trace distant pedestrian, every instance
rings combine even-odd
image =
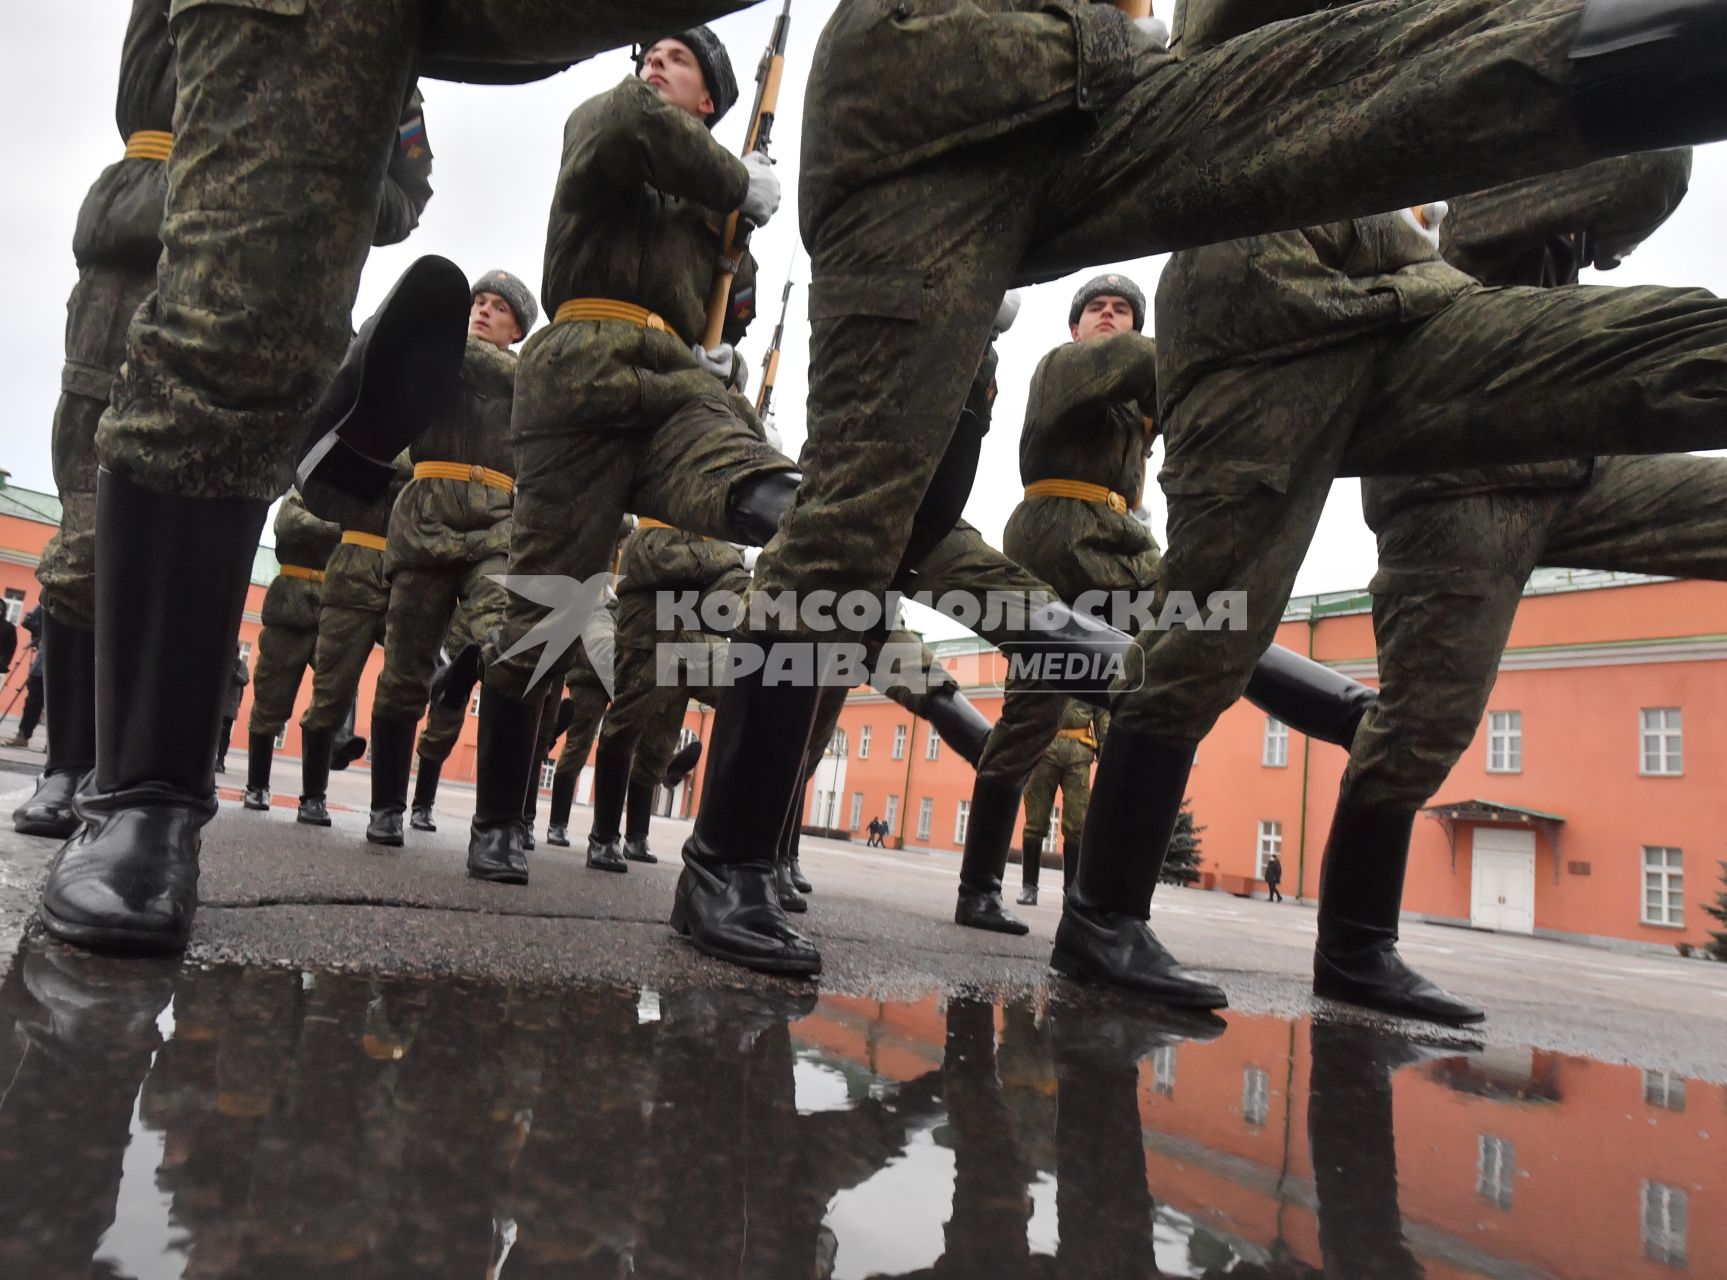
[[[880,817],[873,818],[868,825],[869,836],[865,847],[884,847],[883,838],[886,833],[886,824]]]
[[[244,690],[250,682],[250,674],[244,655],[237,646],[230,676],[230,686],[217,751],[215,772],[225,772],[225,761],[229,746],[234,723],[237,717]]]
[[[23,617],[21,624],[30,636],[28,647],[33,653],[24,686],[25,694],[23,710],[17,732],[3,744],[15,748],[27,748],[42,715],[44,700],[43,666],[44,648],[42,642],[43,612],[39,603]]]
[[[1283,900],[1279,888],[1283,871],[1279,855],[1273,854],[1268,859],[1264,869],[1264,878],[1268,887],[1268,901],[1279,902]]]

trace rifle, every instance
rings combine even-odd
[[[782,293],[782,309],[765,358],[761,383],[756,404],[756,415],[765,422],[768,414],[780,359],[790,295],[793,285],[789,272]]]
[[[789,32],[791,0],[785,0],[784,9],[776,20],[768,46],[757,69],[757,92],[743,153],[768,152],[783,75]],[[701,344],[709,350],[722,342],[732,285],[742,254],[747,247],[749,234],[734,209],[726,221],[720,263],[713,280],[707,302],[707,323]]]
[[[1116,7],[1131,19],[1138,19],[1152,16],[1152,0],[1115,0]]]

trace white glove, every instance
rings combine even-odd
[[[766,443],[777,452],[784,453],[783,439],[778,431],[774,418],[772,411],[762,423]]]
[[[1021,306],[1022,295],[1020,290],[1012,289],[1005,294],[999,307],[993,325],[994,334],[998,336],[1009,330],[1015,322]]]
[[[747,546],[741,548],[744,569],[752,574],[761,553],[761,548],[756,546]]]
[[[1160,18],[1154,15],[1134,20],[1134,25],[1151,39],[1161,48],[1167,48],[1170,40],[1170,32],[1165,22]]]
[[[730,343],[720,343],[710,349],[696,343],[691,346],[692,353],[701,367],[722,382],[727,382],[731,378],[735,358],[733,348]]]
[[[742,159],[749,176],[747,192],[738,210],[742,218],[759,227],[765,225],[779,209],[782,197],[780,181],[768,157],[760,152],[753,152]]]

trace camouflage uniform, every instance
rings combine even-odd
[[[433,701],[428,710],[425,726],[418,738],[417,753],[422,763],[434,762],[440,765],[449,758],[467,716],[467,706],[451,710]],[[453,654],[469,644],[479,642],[484,633],[473,628],[469,608],[465,604],[457,609],[443,647],[447,654]],[[386,628],[386,655],[388,651],[389,632]]]
[[[1727,459],[1678,455],[1618,457],[1413,478],[1374,478],[1362,482],[1363,509],[1378,538],[1380,565],[1371,587],[1382,696],[1357,733],[1344,783],[1353,804],[1415,810],[1432,796],[1476,734],[1528,575],[1538,565],[1617,570],[1727,581]],[[1580,170],[1458,200],[1444,227],[1447,256],[1492,285],[1566,285],[1589,256],[1626,250],[1663,222],[1686,192],[1689,152],[1668,152],[1597,163]]]
[[[1116,699],[1117,720],[1157,739],[1196,743],[1245,685],[1250,668],[1273,636],[1334,476],[1440,471],[1450,466],[1701,448],[1727,441],[1727,423],[1700,408],[1714,397],[1727,355],[1727,304],[1704,291],[1654,288],[1488,289],[1444,262],[1410,217],[1399,212],[1177,253],[1166,269],[1156,297],[1167,462],[1160,478],[1170,506],[1164,586],[1204,600],[1217,590],[1245,591],[1245,627],[1239,630],[1174,630],[1139,638],[1147,653],[1144,686]]]
[[[794,466],[767,443],[741,402],[698,364],[689,347],[703,330],[706,293],[720,245],[713,221],[737,208],[747,191],[746,169],[693,116],[663,101],[648,84],[632,77],[574,110],[566,124],[563,158],[549,227],[542,301],[555,320],[524,346],[512,423],[518,484],[510,558],[511,574],[557,574],[583,581],[608,564],[620,517],[630,509],[700,535],[730,536],[729,501],[733,487]],[[487,685],[515,701],[525,701],[538,650],[505,659],[501,655],[545,614],[544,607],[513,594],[501,643],[488,653]],[[577,299],[600,299],[640,306],[661,318],[645,327],[617,320],[555,321],[558,308]],[[752,264],[746,259],[738,278],[724,339],[735,342],[753,314]]]
[[[68,301],[65,358],[52,432],[54,478],[63,505],[61,524],[44,549],[37,571],[45,608],[62,622],[86,629],[94,628],[94,524],[96,473],[95,432],[125,352],[126,330],[135,312],[154,287],[166,180],[165,166],[146,136],[130,142],[139,133],[167,134],[172,126],[175,89],[166,0],[134,0],[122,49],[115,118],[121,138],[128,141],[128,156],[107,167],[90,189],[79,212],[72,245],[80,276]]]
[[[290,491],[280,507],[274,526],[276,559],[289,571],[279,573],[266,592],[261,612],[263,626],[259,634],[249,734],[275,738],[291,715],[303,675],[313,663],[319,628],[319,613],[327,565],[339,543],[340,527],[308,513],[296,491]]]
[[[1050,585],[1070,606],[1089,592],[1150,592],[1157,587],[1161,560],[1155,538],[1128,510],[1144,487],[1146,439],[1144,420],[1155,413],[1157,347],[1153,340],[1135,331],[1059,346],[1046,355],[1033,376],[1019,449],[1021,481],[1028,486],[1048,480],[1080,481],[1110,492],[1112,503],[1057,496],[1028,496],[1015,508],[1003,531],[1005,554]],[[978,777],[1023,790],[1070,715],[1066,700],[1031,682],[1009,680],[1000,716],[978,768]]]
[[[394,483],[379,500],[344,514],[342,540],[328,561],[318,625],[312,703],[301,720],[302,731],[336,731],[344,722],[374,645],[383,644],[391,590],[385,574],[385,542],[394,504],[411,476],[405,454],[397,463]]]
[[[1107,261],[1409,202],[1591,159],[1573,120],[1567,57],[1579,10],[1574,0],[1465,0],[1365,5],[1277,24],[1179,62],[1134,30],[1114,7],[1024,0],[855,0],[839,7],[819,43],[807,93],[799,201],[804,242],[812,254],[810,435],[797,502],[756,573],[761,589],[883,590],[958,412],[1004,288]],[[911,103],[882,86],[918,86]]]
[[[502,621],[508,595],[491,577],[505,572],[508,560],[512,495],[505,478],[514,470],[509,441],[509,424],[517,357],[488,342],[469,337],[462,373],[463,400],[453,413],[432,424],[408,452],[415,465],[446,462],[474,468],[469,479],[416,477],[403,491],[391,513],[384,567],[390,588],[385,665],[378,682],[374,714],[415,722],[423,713],[439,647],[445,642],[459,608],[468,634],[479,639]]]
[[[526,0],[391,5],[320,0],[176,0],[171,21],[178,78],[191,88],[178,101],[157,293],[128,338],[127,361],[97,441],[103,464],[151,489],[193,497],[245,497],[271,501],[286,489],[308,414],[349,341],[349,317],[369,243],[381,219],[386,172],[414,70],[431,78],[530,80],[607,49],[743,7],[746,0],[665,0],[625,7],[593,0],[550,6]]]
[[[1058,788],[1062,797],[1061,829],[1064,845],[1076,848],[1089,804],[1091,769],[1108,722],[1107,713],[1078,702],[1069,701],[1057,734],[1033,770],[1024,794],[1025,815],[1022,851],[1041,851],[1047,836],[1055,797]],[[1030,874],[1026,882],[1036,884],[1035,874]]]

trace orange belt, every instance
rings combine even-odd
[[[1058,737],[1072,739],[1080,742],[1096,751],[1098,744],[1092,730],[1081,728],[1075,729],[1063,729],[1058,732]]]
[[[352,545],[362,546],[381,553],[385,551],[387,546],[386,538],[377,535],[355,531],[343,531],[341,538],[342,543]]]
[[[553,324],[586,320],[620,322],[656,331],[673,332],[671,326],[659,315],[635,304],[616,300],[596,298],[570,299],[558,307],[554,315]]]
[[[637,529],[663,529],[678,532],[685,532],[670,524],[648,517],[637,517]],[[691,535],[696,536],[705,541],[711,539],[705,535]]]
[[[513,478],[505,473],[481,466],[441,461],[428,461],[414,464],[414,479],[436,479],[480,483],[489,488],[512,495],[516,487]]]
[[[1103,486],[1074,480],[1046,479],[1025,486],[1024,495],[1027,500],[1036,497],[1056,497],[1073,499],[1105,505],[1118,514],[1126,514],[1130,508],[1124,496]]]
[[[128,137],[125,149],[125,158],[165,161],[169,158],[173,137],[172,133],[152,130],[136,131]]]
[[[319,583],[325,582],[325,572],[294,564],[279,564],[279,570],[280,574],[288,577]]]

